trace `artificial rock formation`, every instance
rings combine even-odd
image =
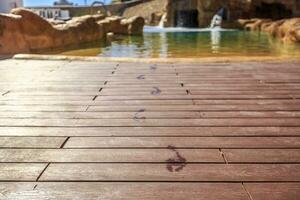
[[[227,8],[231,10],[230,16],[237,19],[245,16],[250,9],[248,4],[249,0],[153,0],[148,2],[126,9],[124,13],[124,17],[130,17],[134,15],[142,16],[146,20],[146,24],[154,26],[158,25],[163,15],[167,14],[165,25],[167,27],[173,27],[177,25],[176,22],[178,13],[181,11],[187,12],[190,11],[196,11],[197,15],[198,27],[208,27],[213,16],[219,9],[223,7]]]
[[[280,38],[285,42],[300,42],[300,20],[296,17],[300,17],[300,5],[299,0],[154,0],[129,8],[123,14],[128,17],[134,15],[134,14],[143,16],[149,25],[158,25],[159,22],[164,14],[166,14],[165,27],[171,27],[178,26],[178,22],[187,21],[185,22],[194,21],[190,25],[204,28],[209,26],[212,18],[220,8],[224,8],[226,11],[223,22],[223,28],[229,28],[244,29],[252,31],[260,31],[267,32],[276,37]],[[248,19],[246,20],[239,20],[241,19]]]
[[[145,1],[144,3],[133,6],[126,9],[123,14],[124,17],[129,18],[135,16],[140,16],[144,18],[146,23],[146,24],[150,25],[155,26],[159,24],[161,18],[166,11],[167,0],[153,0],[151,1]]]
[[[300,16],[300,5],[298,0],[153,0],[130,8],[124,11],[124,16],[129,17],[135,15],[142,16],[146,19],[146,23],[150,25],[158,25],[159,21],[166,12],[167,16],[165,26],[170,27],[177,26],[178,18],[186,16],[190,20],[193,16],[193,12],[198,25],[198,27],[204,28],[209,26],[212,18],[220,8],[225,8],[226,14],[224,21],[224,27],[236,27],[236,20],[243,18],[270,18],[275,20]]]
[[[273,21],[270,19],[251,19],[247,20],[241,19],[243,20],[238,20],[241,26],[245,29],[251,31],[259,31],[266,32],[270,34],[275,37],[279,38],[283,41],[289,43],[293,42],[294,43],[300,43],[300,18],[293,18],[291,19],[285,19]]]
[[[119,34],[141,34],[144,26],[144,20],[140,17],[135,17],[128,19],[119,18],[117,19],[110,19],[106,20],[105,16],[99,15],[78,17],[64,23],[62,22],[58,23],[53,20],[51,23],[28,10],[24,9],[15,9],[8,15],[0,14],[0,54],[10,54],[30,52],[37,50],[48,49],[80,44],[82,43],[105,39],[108,32],[111,32]]]

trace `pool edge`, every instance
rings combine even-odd
[[[28,60],[67,60],[71,61],[73,60],[80,61],[103,62],[124,62],[147,63],[206,63],[219,62],[223,63],[240,62],[274,62],[274,61],[278,62],[282,61],[287,62],[299,61],[300,59],[299,57],[283,56],[285,57],[267,56],[254,56],[250,57],[246,56],[222,57],[214,57],[192,58],[134,58],[126,57],[120,58],[112,57],[114,58],[102,57],[94,57],[74,56],[52,55],[28,54],[17,54],[13,56],[13,59]]]

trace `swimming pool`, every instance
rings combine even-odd
[[[191,58],[214,57],[243,56],[249,57],[254,56],[300,56],[300,45],[292,44],[284,44],[277,39],[271,37],[267,34],[258,32],[251,32],[235,30],[217,29],[218,30],[202,29],[168,28],[145,27],[143,36],[116,36],[115,40],[111,42],[107,41],[103,42],[97,42],[90,44],[83,45],[66,49],[60,49],[50,52],[63,55],[82,56],[117,57],[144,58]]]

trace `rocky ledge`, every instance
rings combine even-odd
[[[0,54],[5,54],[28,53],[35,50],[49,49],[62,47],[100,40],[104,40],[108,33],[133,35],[134,34],[143,34],[144,19],[140,17],[132,17],[128,19],[120,17],[106,17],[103,15],[89,15],[72,19],[72,20],[66,22],[48,21],[28,10],[24,9],[13,9],[9,15],[0,14]]]
[[[269,19],[242,19],[238,20],[238,21],[242,28],[246,30],[253,31],[258,31],[270,33],[273,36],[279,38],[283,41],[289,43],[300,43],[300,18],[292,18],[290,19],[283,19],[281,20],[273,21]]]

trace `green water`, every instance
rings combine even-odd
[[[81,46],[74,49],[64,49],[54,53],[59,53],[63,55],[88,56],[113,57],[151,58],[196,58],[207,57],[242,56],[300,56],[300,45],[284,44],[280,41],[271,37],[267,34],[255,32],[233,31],[209,31],[187,32],[184,30],[177,30],[174,32],[166,32],[147,30],[143,36],[117,36],[113,42],[100,42]]]

